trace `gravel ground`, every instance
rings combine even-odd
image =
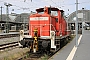
[[[6,51],[2,53],[0,53],[0,60],[15,60],[20,57],[22,56],[29,51],[29,48],[18,48],[8,51]]]

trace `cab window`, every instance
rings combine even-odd
[[[58,16],[58,12],[56,11],[51,11],[51,15],[54,16]]]
[[[44,14],[44,11],[40,12],[37,13],[39,14]]]

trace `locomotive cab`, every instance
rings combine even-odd
[[[39,51],[43,51],[41,50],[46,51],[51,51],[52,49],[56,50],[56,49],[60,48],[60,38],[61,36],[65,36],[66,34],[66,27],[67,29],[66,25],[67,26],[66,22],[63,17],[63,12],[65,11],[61,10],[57,9],[59,8],[51,7],[44,7],[46,8],[42,8],[36,9],[37,13],[35,14],[30,15],[29,26],[29,36],[31,37],[25,37],[21,40],[21,44],[23,41],[24,45],[23,43],[22,45],[26,47],[30,47],[30,50],[34,52],[34,53]]]

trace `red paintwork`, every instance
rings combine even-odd
[[[57,9],[59,8],[56,8],[52,7],[54,8],[46,7],[45,8],[41,8],[36,10],[37,12],[37,13],[30,16],[31,21],[30,19],[29,24],[29,34],[32,36],[34,36],[34,31],[33,33],[34,29],[38,29],[38,36],[50,36],[50,29],[52,30],[55,31],[56,35],[56,36],[60,36],[61,32],[63,36],[66,35],[66,30],[67,26],[66,22],[63,17],[61,13],[64,11]],[[47,12],[49,12],[49,10],[53,10],[58,12],[58,15],[57,16],[51,15]],[[36,20],[34,19],[38,17],[39,18],[47,17],[48,19],[49,20],[45,19],[47,20],[42,19],[38,20],[40,19],[36,19]],[[44,11],[45,12],[43,14],[39,14],[40,11]],[[58,20],[58,22],[56,22],[56,17]],[[50,24],[52,24],[51,29],[50,26]],[[44,10],[44,9],[45,9],[46,10]]]

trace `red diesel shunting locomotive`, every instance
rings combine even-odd
[[[61,44],[60,40],[64,38],[66,38],[70,35],[67,34],[67,24],[63,16],[63,12],[65,11],[61,10],[57,9],[59,8],[51,7],[44,7],[46,8],[42,8],[36,9],[37,13],[35,14],[30,15],[29,26],[29,35],[27,36],[25,36],[21,34],[20,37],[20,45],[22,45],[24,47],[30,47],[30,51],[35,52],[33,53],[40,51],[49,51],[49,52],[53,50],[54,48],[55,51],[59,49],[60,49],[60,42]]]

